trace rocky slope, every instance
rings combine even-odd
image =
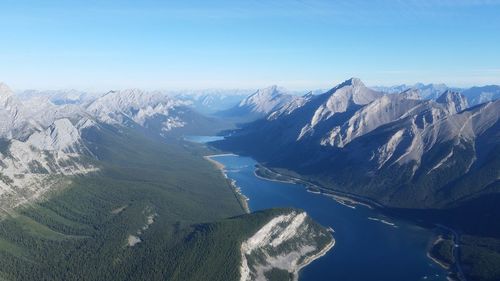
[[[232,108],[217,113],[218,116],[229,117],[235,117],[249,121],[261,118],[295,100],[297,97],[289,93],[284,89],[275,85],[266,88],[260,89],[244,99],[237,105]]]
[[[271,219],[254,234],[241,244],[241,254],[240,281],[248,281],[252,280],[261,281],[269,280],[268,275],[273,271],[278,271],[285,272],[284,276],[293,276],[293,280],[298,280],[298,273],[301,268],[320,256],[324,254],[333,247],[334,241],[330,234],[324,229],[312,222],[305,212],[301,212],[294,210],[286,212]]]
[[[13,93],[5,84],[0,84],[0,209],[8,211],[15,207],[43,197],[48,192],[67,185],[68,176],[85,174],[97,170],[98,159],[87,149],[84,131],[89,128],[98,129],[101,123],[117,127],[124,126],[137,126],[158,136],[166,136],[173,131],[189,126],[206,126],[210,120],[198,115],[187,108],[185,102],[159,93],[151,93],[138,90],[112,91],[88,103],[66,102],[57,105],[51,100],[55,96],[68,96],[61,93],[52,95],[34,94],[21,98]],[[78,100],[82,96],[77,95],[73,98]]]
[[[34,90],[26,90],[16,93],[16,96],[23,101],[27,101],[31,99],[37,99],[42,98],[50,100],[54,104],[58,105],[71,104],[83,104],[91,101],[97,97],[96,94],[90,93],[85,92],[72,89],[67,90],[48,90],[44,91]]]
[[[451,88],[444,84],[429,84],[417,83],[413,85],[407,85],[405,84],[387,87],[381,86],[372,87],[372,88],[383,92],[396,94],[411,89],[416,89],[420,91],[420,94],[423,99],[436,99],[441,96],[442,93],[448,90],[461,93],[466,98],[468,103],[473,106],[490,101],[496,100],[500,98],[500,85],[475,86],[470,88]]]
[[[137,89],[128,89],[130,90],[112,91],[98,98],[92,102],[85,108],[87,112],[93,116],[100,122],[113,125],[139,126],[154,134],[165,137],[177,133],[188,133],[196,129],[200,133],[209,133],[218,128],[218,126],[224,126],[221,121],[214,118],[210,118],[199,114],[189,107],[190,101],[181,100],[160,92],[148,92]]]
[[[486,86],[478,87],[473,87],[463,91],[462,93],[468,100],[471,105],[475,105],[483,103],[490,101],[497,100],[500,98],[500,86],[496,85],[490,85]]]
[[[69,119],[58,119],[53,124],[43,131],[33,133],[27,140],[23,141],[12,139],[7,147],[0,155],[0,207],[5,211],[17,206],[37,199],[53,188],[60,187],[62,178],[57,176],[86,174],[97,170],[92,163],[86,160],[83,156],[91,156],[80,138],[80,131],[86,126],[85,122],[73,125]]]
[[[467,109],[468,105],[463,95],[450,91],[445,92],[435,100],[421,100],[418,90],[408,90],[399,94],[385,94],[368,89],[359,79],[350,79],[322,95],[307,98],[298,106],[290,104],[294,109],[283,115],[280,110],[270,114],[268,118],[249,125],[216,145],[242,153],[248,153],[273,166],[294,170],[313,180],[330,188],[368,197],[385,205],[391,206],[423,208],[448,206],[486,193],[499,191],[500,165],[499,117],[500,101],[491,102]],[[480,175],[481,181],[472,182],[473,178]]]
[[[178,99],[188,102],[190,107],[201,113],[207,114],[211,114],[216,112],[223,111],[236,106],[244,99],[255,91],[251,90],[236,89],[230,90],[219,90],[215,89],[213,90],[204,90],[182,91],[169,92],[169,95],[171,95]]]
[[[404,84],[393,86],[377,86],[373,88],[379,91],[394,94],[400,93],[410,89],[414,89],[419,90],[420,94],[423,99],[434,99],[438,98],[441,94],[447,90],[453,90],[457,91],[461,90],[457,88],[450,89],[446,84],[431,84],[418,83],[411,85]]]

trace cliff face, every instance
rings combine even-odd
[[[259,280],[297,280],[299,270],[310,262],[326,253],[334,244],[334,240],[328,231],[315,223],[309,218],[305,212],[295,210],[291,210],[274,217],[270,220],[255,233],[241,244],[241,252],[240,281]]]

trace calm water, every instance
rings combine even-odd
[[[202,143],[212,142],[215,141],[222,140],[226,137],[220,136],[185,136],[184,139],[191,142]]]
[[[303,269],[300,274],[300,281],[363,281],[367,280],[382,281],[441,280],[446,280],[446,273],[426,256],[426,248],[433,236],[432,232],[409,223],[385,218],[375,211],[365,207],[358,206],[354,209],[341,204],[326,196],[307,192],[304,186],[300,185],[276,182],[259,179],[254,174],[254,167],[256,163],[252,158],[237,156],[221,156],[213,158],[226,166],[226,172],[228,177],[235,180],[237,185],[249,199],[249,206],[252,211],[275,207],[294,207],[303,209],[314,219],[321,224],[334,229],[335,246],[324,256]],[[396,224],[396,227],[368,218],[384,219]]]

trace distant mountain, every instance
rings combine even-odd
[[[31,90],[25,90],[15,94],[20,100],[24,100],[37,99],[44,98],[49,100],[54,104],[58,105],[69,104],[81,104],[92,100],[96,98],[97,94],[92,94],[85,92],[72,89],[68,90],[49,90],[45,91]]]
[[[217,116],[228,117],[235,117],[247,120],[253,120],[261,118],[289,103],[298,98],[291,94],[286,90],[275,85],[266,88],[260,89],[244,99],[237,105],[229,109],[216,113]]]
[[[237,105],[250,94],[254,92],[254,90],[242,90],[236,89],[234,90],[207,90],[185,91],[181,91],[169,92],[169,95],[171,95],[178,99],[189,102],[189,106],[201,113],[210,114],[220,111],[226,110]]]
[[[28,100],[22,100],[17,97],[9,87],[4,84],[0,83],[0,138],[8,138],[25,139],[33,132],[42,130],[51,125],[55,120],[63,118],[69,118],[75,121],[86,115],[83,109],[76,105],[55,105],[48,99],[44,97],[34,97]]]
[[[405,91],[409,89],[418,89],[422,98],[425,99],[437,99],[445,91],[449,90],[462,93],[466,98],[470,106],[472,106],[490,101],[496,100],[500,98],[500,86],[496,85],[480,86],[475,86],[471,88],[451,88],[443,84],[428,84],[419,83],[412,85],[405,85],[405,84],[394,86],[387,87],[383,86],[376,86],[371,88],[376,90],[388,93],[399,93]]]
[[[133,127],[156,137],[165,138],[193,131],[210,134],[227,125],[219,120],[202,116],[189,107],[187,102],[156,92],[147,92],[135,89],[110,92],[93,100],[82,102],[62,102],[56,105],[53,101],[56,95],[35,94],[23,97],[15,94],[4,84],[0,84],[0,209],[7,211],[17,206],[29,203],[44,197],[46,193],[59,188],[64,185],[61,181],[65,176],[85,174],[99,170],[98,159],[88,146],[87,130],[97,131],[105,125],[114,128]]]
[[[420,96],[424,99],[435,99],[439,97],[442,93],[448,90],[460,91],[462,89],[456,88],[450,88],[444,84],[429,84],[417,83],[413,85],[408,85],[404,84],[393,86],[385,87],[387,86],[378,86],[372,87],[373,89],[387,93],[400,93],[405,91],[409,89],[416,89],[420,91]]]
[[[342,83],[324,94],[305,98],[298,104],[293,102],[270,114],[268,118],[249,124],[223,141],[216,143],[218,147],[244,154],[249,154],[272,167],[286,168],[331,189],[367,197],[387,206],[411,208],[434,208],[450,206],[490,192],[500,192],[499,178],[500,174],[500,143],[499,126],[500,101],[491,102],[467,109],[468,105],[464,96],[456,92],[447,91],[433,101],[420,99],[418,90],[409,90],[396,94],[385,94],[369,89],[358,79],[353,78]],[[280,113],[283,108],[293,107],[286,114]]]
[[[86,106],[86,111],[95,117],[100,122],[115,125],[140,126],[155,134],[163,136],[174,133],[184,133],[195,129],[199,132],[212,133],[224,125],[222,121],[201,115],[189,107],[189,101],[181,100],[161,92],[148,92],[137,89],[129,89],[120,91],[111,91],[95,100]]]
[[[81,137],[82,130],[95,125],[90,116],[77,106],[71,105],[55,105],[43,98],[26,101],[19,100],[6,85],[0,83],[0,202],[1,210],[8,210],[19,205],[31,202],[41,197],[47,192],[60,186],[60,179],[56,176],[85,174],[97,170],[92,162],[85,160],[91,154],[84,144]]]
[[[500,86],[496,85],[488,85],[490,86],[474,87],[470,88],[463,91],[462,93],[468,100],[471,105],[475,105],[490,101],[499,99],[500,97]]]
[[[90,113],[97,117],[99,121],[106,123],[123,123],[128,119],[133,121],[143,126],[146,121],[156,115],[168,116],[170,111],[179,106],[186,106],[187,104],[163,94],[159,93],[151,93],[136,89],[130,89],[119,91],[111,91],[104,95],[98,98],[87,106],[86,110]],[[169,123],[176,123],[171,118]],[[171,128],[167,126],[165,128]]]

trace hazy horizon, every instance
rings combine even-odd
[[[0,45],[0,80],[15,89],[79,89],[90,91],[130,88],[158,89],[259,88],[275,84],[294,90],[328,88],[350,77],[359,77],[368,85],[389,85],[422,83],[444,83],[453,87],[466,87],[476,85],[500,84],[500,57],[496,47],[500,45],[500,19],[497,15],[500,7],[500,0],[418,1],[331,1],[216,1],[212,2],[190,1],[162,3],[154,1],[47,1],[21,0],[3,2],[0,6],[0,37],[7,43]]]
[[[192,93],[205,91],[206,92],[215,91],[225,92],[234,91],[254,91],[273,86],[281,87],[291,92],[298,92],[319,91],[323,90],[327,91],[350,78],[346,78],[346,79],[333,82],[325,87],[301,88],[293,88],[285,87],[279,84],[257,85],[255,87],[235,88],[220,86],[222,87],[200,88],[164,88],[142,87],[121,87],[102,89],[95,89],[88,87],[83,87],[79,88],[73,87],[62,87],[40,88],[14,88],[8,82],[0,80],[0,82],[7,86],[16,93],[20,93],[26,91],[38,91],[42,92],[47,91],[74,91],[85,92],[93,94],[102,94],[111,91],[117,91],[135,89],[154,92],[156,91],[161,92],[171,93],[194,92]],[[372,85],[366,84],[362,78],[361,80],[368,88],[383,87],[388,87],[407,86],[411,87],[419,83],[425,85],[433,84],[434,85],[443,84],[452,89],[467,89],[473,87],[478,87],[496,85],[498,85],[494,83],[478,84],[462,86],[449,85],[445,83],[429,83],[425,82],[405,83],[399,83],[388,85],[380,85],[382,84]]]

